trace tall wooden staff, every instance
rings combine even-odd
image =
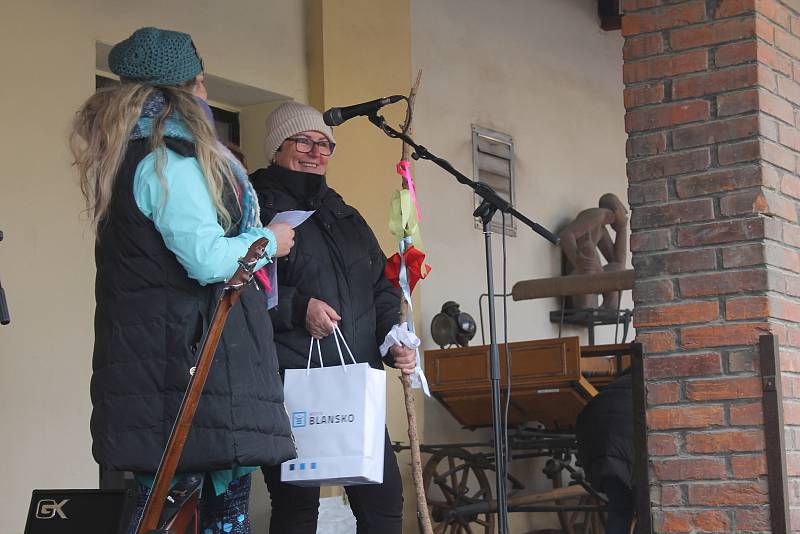
[[[426,534],[433,534],[423,479],[420,447],[417,432],[417,423],[414,397],[410,375],[401,374],[408,424],[408,432],[412,461],[413,476],[417,499],[417,514],[422,532]],[[402,126],[402,131],[407,134],[411,127],[414,101],[421,79],[422,71],[420,70],[409,95],[408,104],[408,114],[405,122]],[[403,296],[401,296],[401,323],[407,321],[408,309],[408,304]],[[403,141],[401,157],[403,161],[409,161],[410,151],[407,143]],[[408,182],[401,177],[402,188],[408,189]],[[402,263],[404,248],[401,244],[400,259]]]

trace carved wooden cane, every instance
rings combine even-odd
[[[426,534],[433,534],[425,492],[422,470],[421,456],[419,440],[417,433],[417,428],[415,404],[410,375],[401,374],[408,424],[408,433],[410,444],[413,477],[417,500],[417,514],[422,532]],[[405,122],[402,126],[402,131],[408,134],[413,116],[413,107],[415,98],[421,79],[422,71],[420,70],[409,95],[408,104],[408,114]],[[405,322],[408,314],[408,304],[401,295],[400,323]],[[410,152],[408,144],[403,141],[402,152],[402,161],[408,161]],[[401,178],[403,189],[408,189],[408,183]]]

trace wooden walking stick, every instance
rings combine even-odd
[[[244,258],[240,258],[238,269],[226,284],[218,301],[208,330],[204,334],[196,367],[192,375],[159,465],[153,486],[137,529],[136,534],[167,534],[170,528],[179,528],[187,524],[187,517],[196,502],[197,496],[192,496],[167,525],[159,524],[170,484],[181,456],[214,356],[226,320],[229,312],[239,299],[239,292],[251,281],[256,263],[264,256],[268,242],[267,238],[260,238],[252,244]],[[182,534],[182,530],[175,533]]]
[[[422,472],[421,454],[417,428],[415,404],[410,375],[401,374],[408,425],[408,433],[410,444],[413,477],[417,500],[417,514],[421,529],[424,534],[433,534],[429,511],[426,498]],[[405,122],[402,126],[402,130],[405,134],[410,130],[413,113],[413,105],[420,83],[422,71],[420,70],[408,97],[408,113]],[[408,313],[408,304],[403,296],[401,296],[400,322],[406,322]],[[402,150],[402,161],[408,161],[410,149],[407,143],[403,141]],[[403,188],[407,189],[409,185],[405,179],[401,179]],[[403,262],[402,256],[405,247],[401,245],[400,255]]]

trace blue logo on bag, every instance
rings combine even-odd
[[[296,428],[299,427],[305,427],[307,424],[307,413],[304,411],[300,412],[292,412],[292,427]]]
[[[289,471],[301,470],[306,470],[306,463],[290,463],[288,467],[289,467]],[[310,465],[310,470],[316,470],[317,468],[317,463],[315,462],[311,462]]]

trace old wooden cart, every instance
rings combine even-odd
[[[575,464],[577,446],[573,429],[577,415],[599,388],[611,381],[630,365],[630,344],[580,346],[577,337],[512,343],[508,344],[512,386],[507,418],[509,459],[514,460],[536,457],[547,458],[543,472],[552,482],[552,490],[531,493],[517,477],[507,474],[512,488],[508,501],[509,512],[556,512],[564,532],[571,534],[577,532],[600,534],[604,531],[604,497],[593,490]],[[437,533],[493,533],[496,507],[490,482],[495,467],[491,441],[447,444],[423,444],[420,449],[429,456],[425,464],[423,475],[428,500]],[[432,394],[460,424],[469,429],[491,426],[490,380],[487,355],[488,347],[484,346],[425,351],[425,368]],[[505,406],[508,376],[504,355],[506,346],[500,344],[503,402]],[[565,471],[569,473],[569,485],[563,485]],[[398,451],[406,447],[396,444]]]

